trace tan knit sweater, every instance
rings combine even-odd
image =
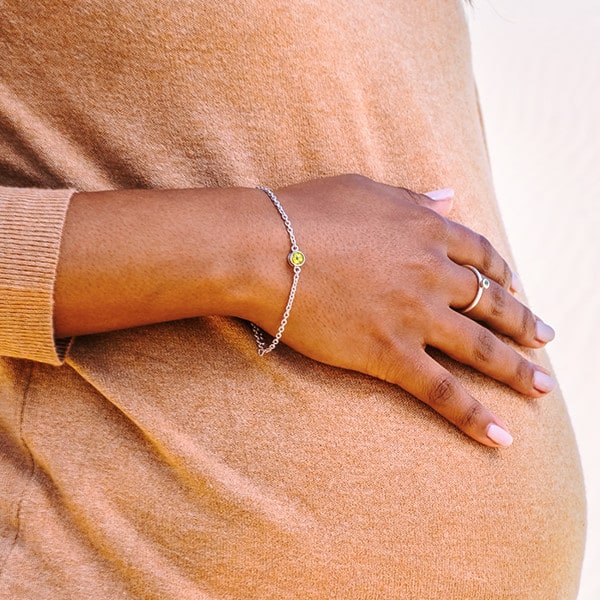
[[[221,318],[201,318],[78,338],[71,344],[54,342],[52,328],[53,284],[70,189],[93,190],[133,187],[278,186],[330,174],[358,171],[375,179],[423,191],[452,185],[458,193],[453,218],[486,235],[506,257],[509,251],[495,204],[470,63],[467,32],[460,0],[350,0],[232,1],[97,0],[25,2],[6,0],[0,4],[0,355],[0,552],[0,597],[15,599],[205,598],[210,599],[568,599],[576,596],[584,535],[584,504],[580,466],[569,420],[559,392],[535,402],[467,368],[441,358],[475,396],[507,421],[516,440],[511,449],[495,450],[479,445],[398,388],[374,379],[315,363],[284,346],[260,360],[246,322]]]

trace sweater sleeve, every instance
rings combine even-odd
[[[70,198],[75,190],[50,190],[0,187],[0,356],[23,358],[60,366],[69,347],[69,339],[56,340],[53,331],[53,305],[54,287],[62,233]]]

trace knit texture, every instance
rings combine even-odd
[[[52,340],[52,285],[69,189],[282,185],[327,175],[356,171],[383,182],[423,191],[452,186],[457,191],[453,218],[486,235],[505,256],[511,257],[495,201],[470,62],[468,34],[460,0],[291,1],[283,3],[262,0],[105,2],[53,0],[31,3],[6,0],[0,21],[0,113],[1,256],[0,472],[0,597],[15,599],[141,598],[256,599],[575,599],[584,541],[585,509],[579,458],[564,401],[557,390],[537,402],[444,357],[438,357],[473,395],[508,422],[516,442],[506,451],[482,447],[397,387],[369,377],[319,364],[281,345],[267,357],[259,359],[248,323],[226,318],[190,319],[75,339],[62,366]],[[526,351],[548,367],[544,352]],[[302,223],[293,223],[300,241]]]
[[[59,253],[61,233],[71,192],[62,190],[8,189],[0,187],[0,292],[0,355],[27,358],[56,365],[61,363],[67,350],[68,340],[55,341],[53,333],[53,300],[54,282]]]

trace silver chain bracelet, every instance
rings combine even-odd
[[[264,336],[264,332],[255,324],[251,323],[252,330],[258,347],[258,353],[260,357],[272,351],[278,345],[287,324],[294,300],[302,266],[305,264],[306,259],[304,254],[299,250],[291,223],[281,204],[271,189],[260,185],[257,189],[266,193],[278,211],[284,223],[291,242],[291,248],[287,258],[289,264],[293,269],[293,279],[287,303],[278,329],[274,337],[269,346],[267,346]]]

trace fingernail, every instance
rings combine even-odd
[[[546,343],[554,339],[555,335],[553,328],[546,324],[542,321],[538,320],[536,324],[536,340],[542,343]]]
[[[507,431],[503,429],[499,426],[493,423],[488,425],[486,432],[487,435],[490,440],[502,447],[509,447],[513,442],[513,437]]]
[[[535,370],[533,377],[533,384],[536,390],[545,393],[552,391],[556,387],[557,383],[554,378],[541,371]]]
[[[455,194],[453,188],[447,188],[443,189],[427,192],[424,194],[432,200],[437,201],[446,200],[454,197]]]
[[[510,286],[510,290],[513,292],[522,292],[523,290],[521,279],[517,273],[513,272]]]

